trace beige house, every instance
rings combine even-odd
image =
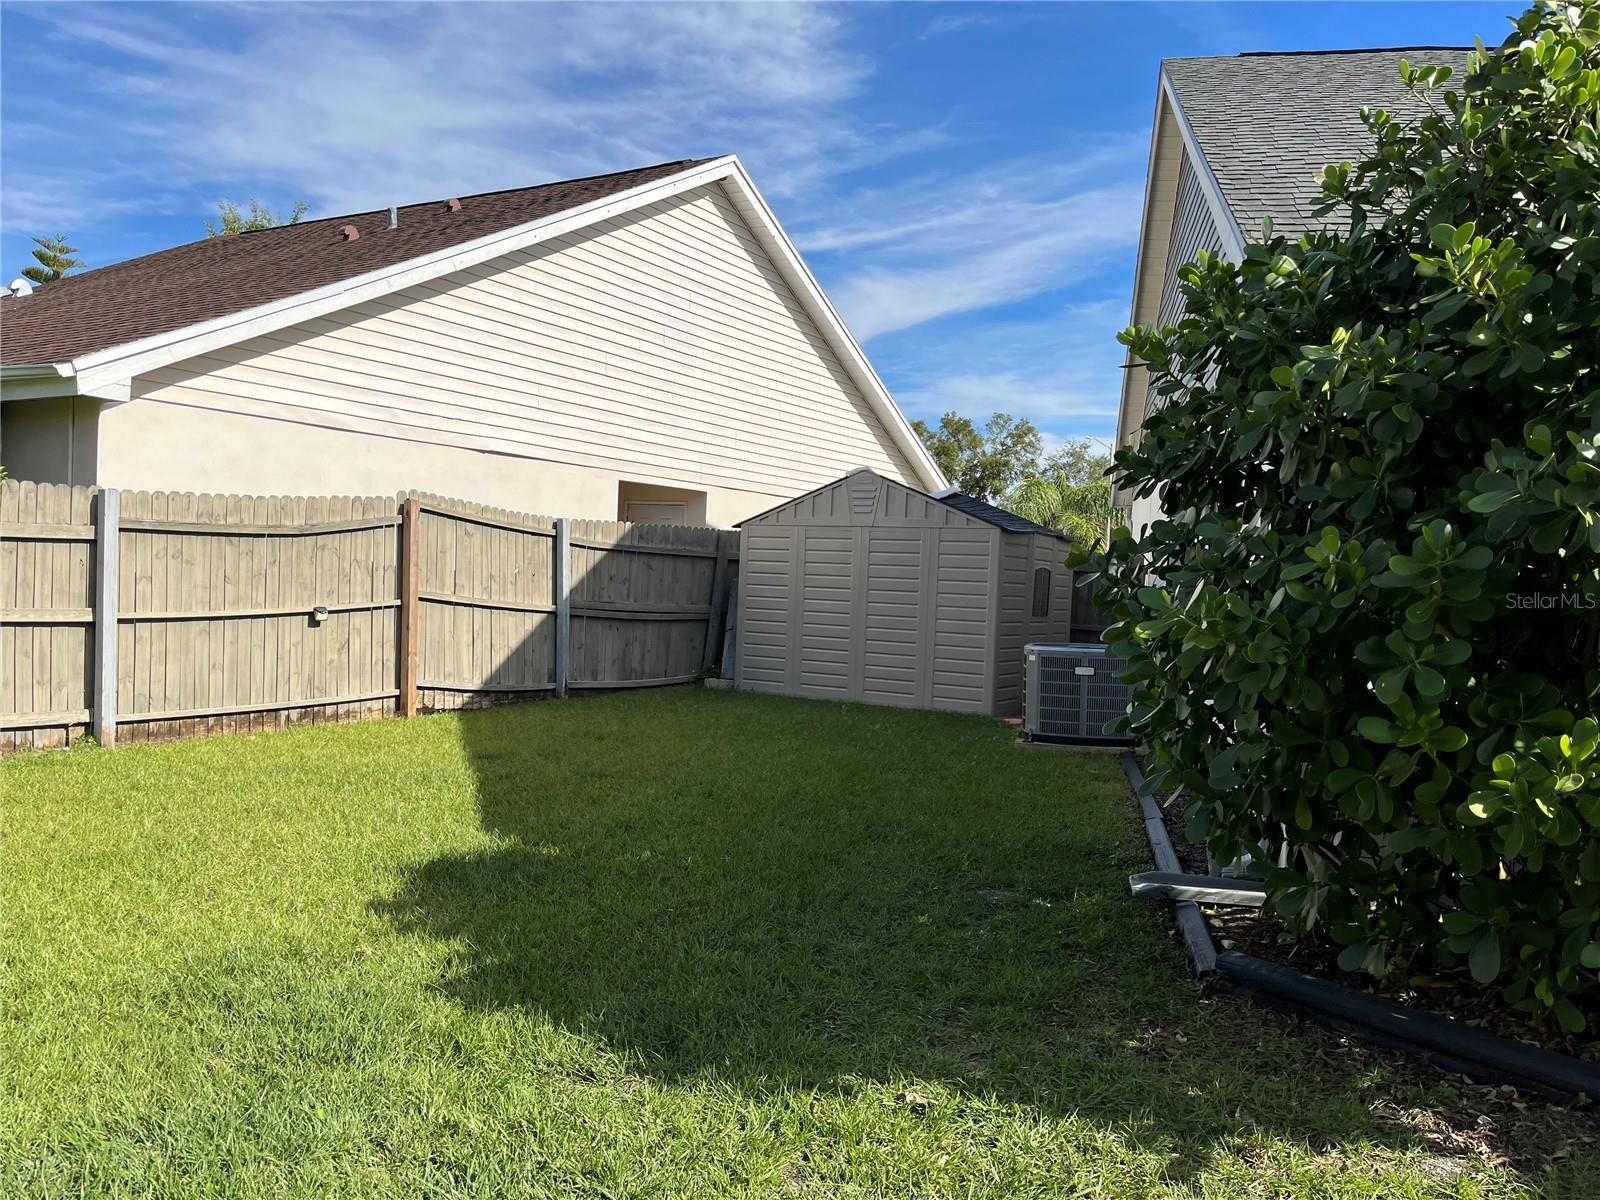
[[[1464,68],[1468,50],[1451,48],[1415,47],[1375,50],[1239,54],[1232,57],[1164,59],[1160,73],[1132,303],[1131,324],[1176,324],[1184,316],[1178,274],[1202,249],[1237,261],[1248,238],[1259,236],[1262,218],[1270,215],[1275,232],[1294,238],[1333,219],[1314,213],[1321,196],[1318,178],[1323,165],[1362,158],[1373,141],[1359,114],[1364,105],[1405,115],[1421,109],[1400,81],[1399,60]],[[1131,359],[1123,377],[1117,446],[1137,445],[1148,408],[1155,400],[1144,367]],[[1159,497],[1120,495],[1116,501],[1130,509],[1129,526],[1137,535],[1160,513]]]
[[[192,243],[0,298],[0,459],[14,478],[203,493],[378,494],[413,488],[518,510],[594,518],[727,524],[864,465],[921,490],[946,483],[737,159],[730,156],[308,222]]]
[[[1060,534],[978,499],[949,490],[930,495],[862,468],[844,478],[741,522],[741,566],[735,682],[740,689],[819,698],[1012,716],[1022,712],[1026,643],[1067,640],[1071,632],[1073,577],[1064,564],[1070,542]]]

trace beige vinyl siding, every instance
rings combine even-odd
[[[1180,155],[1158,304],[1151,318],[1156,325],[1176,325],[1185,316],[1185,304],[1179,272],[1195,260],[1200,251],[1221,253],[1222,239],[1205,194],[1200,171],[1186,150]],[[1140,536],[1150,524],[1163,516],[1159,495],[1132,501],[1128,520],[1131,529]],[[1138,415],[1138,425],[1163,401],[1149,380],[1147,371],[1140,369],[1144,380]]]
[[[717,183],[487,263],[139,376],[106,478],[164,451],[140,438],[139,410],[157,404],[270,419],[253,421],[254,460],[268,477],[303,453],[274,423],[387,437],[397,487],[418,485],[417,478],[398,478],[412,456],[403,443],[446,447],[589,468],[640,482],[743,493],[755,499],[796,494],[864,464],[894,479],[915,479],[913,470]],[[236,489],[248,481],[185,477],[167,485]],[[206,464],[185,458],[167,463],[168,474],[204,475]],[[475,495],[472,487],[446,479],[424,481],[436,490]]]
[[[1194,262],[1202,249],[1214,255],[1221,253],[1222,239],[1204,192],[1201,174],[1186,151],[1181,158],[1174,213],[1157,321],[1160,325],[1177,324],[1185,314],[1185,303],[1178,276],[1182,268]]]
[[[1181,158],[1172,226],[1156,324],[1162,326],[1178,324],[1186,315],[1186,303],[1179,274],[1184,267],[1193,263],[1202,250],[1216,255],[1221,252],[1222,240],[1204,193],[1200,173],[1186,151]],[[1147,385],[1144,412],[1147,416],[1160,401],[1152,385]]]

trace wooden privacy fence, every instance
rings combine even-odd
[[[278,727],[294,721],[326,721],[480,705],[581,689],[657,686],[690,680],[720,657],[727,591],[737,571],[737,534],[714,529],[546,518],[411,492],[398,497],[248,497],[129,492],[9,481],[0,483],[0,749],[59,746],[90,732],[101,744]]]

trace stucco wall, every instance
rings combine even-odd
[[[96,483],[98,401],[78,397],[0,402],[0,460],[10,478],[29,481],[86,485]]]
[[[601,469],[213,410],[138,400],[107,409],[102,416],[101,484],[133,489],[272,495],[375,495],[416,489],[518,511],[593,519],[616,520],[622,483],[640,480],[639,472]],[[704,523],[727,527],[788,497],[706,485],[694,479],[667,479],[652,482],[705,492]]]

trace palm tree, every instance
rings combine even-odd
[[[1113,513],[1111,483],[1103,477],[1080,483],[1060,468],[1023,480],[1009,498],[1009,508],[1023,517],[1069,536],[1078,547],[1092,552],[1105,547],[1108,528]]]

